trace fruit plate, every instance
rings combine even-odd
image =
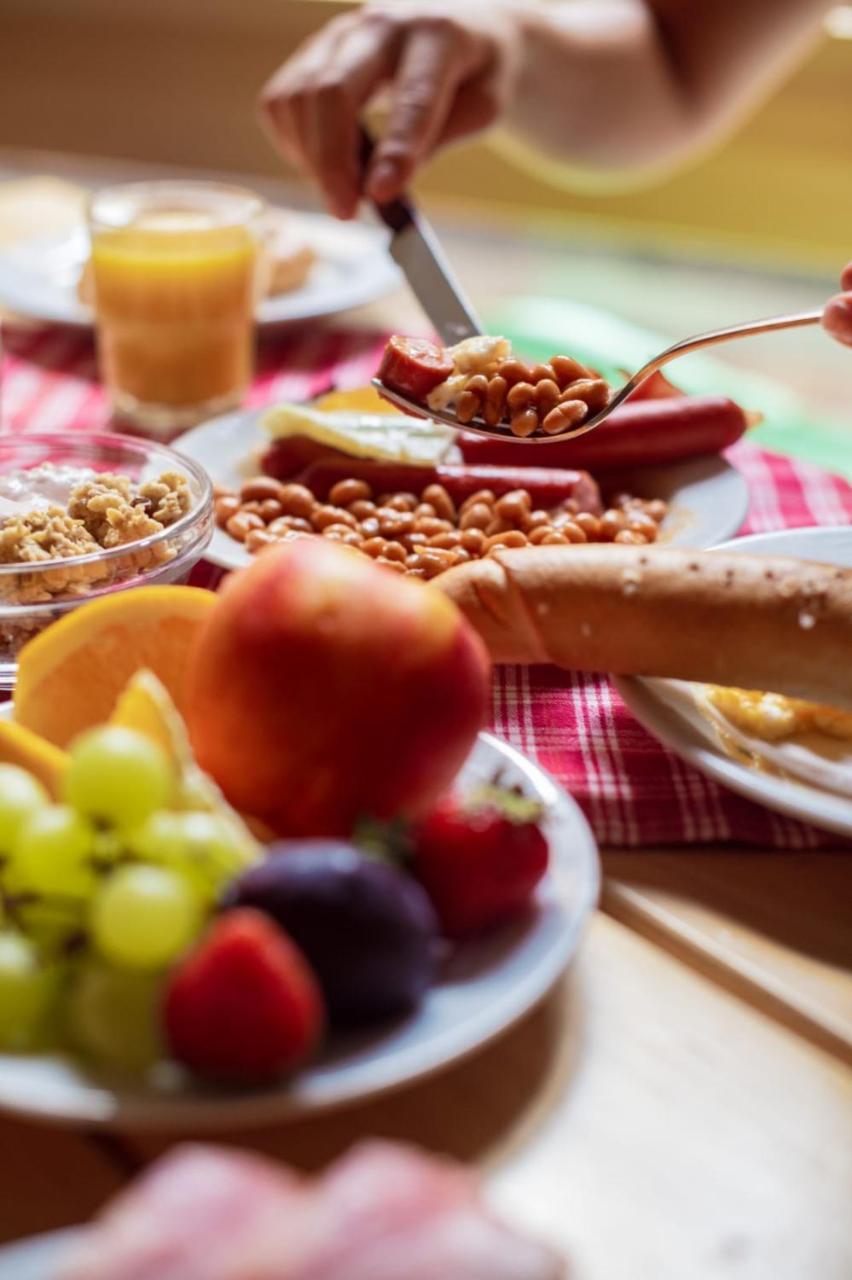
[[[493,934],[460,946],[445,965],[417,1013],[367,1032],[333,1037],[320,1058],[292,1079],[268,1090],[236,1091],[203,1086],[164,1062],[150,1082],[136,1086],[93,1076],[73,1060],[56,1055],[0,1055],[0,1110],[55,1122],[79,1122],[123,1128],[197,1133],[276,1121],[366,1099],[414,1081],[474,1051],[514,1023],[543,997],[561,974],[578,945],[583,922],[596,902],[599,880],[596,844],[580,808],[537,766],[489,734],[481,733],[458,781],[462,791],[501,774],[505,785],[516,785],[546,807],[545,828],[551,848],[551,865],[527,916]]]
[[[341,223],[322,214],[300,214],[297,219],[305,241],[315,250],[317,260],[305,284],[297,289],[259,301],[256,318],[260,325],[275,325],[319,318],[372,302],[398,287],[399,272],[386,251],[387,234],[381,229],[361,223]],[[70,233],[17,242],[0,253],[0,304],[19,315],[44,322],[90,327],[95,323],[92,309],[77,298],[77,282],[88,252],[88,240],[83,227]]]
[[[681,682],[618,676],[614,683],[629,709],[645,729],[686,762],[720,784],[768,808],[848,838],[852,836],[852,808],[847,797],[815,785],[752,767],[726,753],[713,726],[693,710],[693,705]],[[796,557],[852,569],[852,529],[846,526],[781,530],[742,538],[726,545],[725,549],[735,553]]]
[[[671,508],[663,527],[663,539],[670,545],[703,549],[735,534],[745,519],[750,497],[745,479],[723,456],[715,456],[644,469],[619,474],[619,488],[633,491],[645,499],[663,498]],[[230,413],[197,426],[173,442],[174,449],[203,466],[215,484],[235,489],[258,471],[258,455],[269,441],[261,422],[265,409]],[[217,527],[204,558],[227,571],[244,567],[252,558],[242,545]]]

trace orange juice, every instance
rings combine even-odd
[[[253,346],[253,318],[258,242],[252,225],[228,221],[235,213],[226,210],[221,223],[207,207],[193,208],[187,196],[176,208],[163,201],[142,208],[131,202],[127,225],[109,225],[107,218],[98,223],[96,197],[92,225],[92,270],[102,373],[118,415],[155,429],[176,428],[239,403],[251,377]],[[176,184],[143,184],[149,188]],[[189,183],[182,190],[204,185]]]

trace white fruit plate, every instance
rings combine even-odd
[[[268,1123],[362,1100],[410,1083],[474,1051],[514,1023],[543,997],[561,974],[578,946],[583,922],[595,904],[600,880],[595,840],[578,806],[545,772],[493,736],[482,733],[461,773],[461,790],[500,774],[507,785],[517,785],[546,807],[545,827],[551,848],[551,865],[527,916],[491,935],[460,946],[442,969],[439,979],[415,1014],[362,1033],[332,1036],[321,1057],[277,1087],[241,1091],[205,1086],[165,1062],[145,1084],[134,1085],[93,1076],[77,1061],[56,1055],[0,1055],[0,1110],[56,1122],[79,1122],[123,1128],[196,1133]]]
[[[619,475],[619,487],[647,499],[660,498],[668,503],[670,510],[663,527],[662,539],[667,545],[700,548],[707,548],[735,534],[745,520],[750,496],[745,478],[721,455],[658,466],[624,471]],[[249,410],[223,415],[193,428],[174,441],[172,447],[205,468],[214,484],[237,489],[249,477],[258,473],[258,456],[270,441],[261,424],[265,410]],[[204,558],[226,570],[242,568],[253,559],[242,544],[217,527]]]

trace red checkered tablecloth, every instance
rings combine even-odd
[[[593,678],[549,668],[502,668],[496,671],[491,720],[498,735],[538,760],[558,778],[582,805],[601,844],[619,846],[734,843],[794,849],[838,845],[837,838],[776,814],[724,790],[689,767],[651,738],[630,715],[606,678]],[[88,335],[66,330],[23,331],[6,328],[0,397],[3,431],[103,430],[109,428],[109,414],[97,376],[93,347]],[[263,343],[249,405],[258,407],[276,400],[307,398],[333,386],[361,386],[373,375],[384,340],[382,335],[309,328]],[[746,477],[752,498],[744,533],[796,527],[852,521],[852,486],[817,467],[740,444],[729,452],[730,459]]]

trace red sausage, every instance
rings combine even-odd
[[[394,336],[389,341],[384,352],[377,376],[387,387],[421,403],[425,401],[430,392],[453,373],[453,363],[444,350],[435,344],[425,340]]]
[[[462,434],[458,441],[466,462],[518,468],[532,467],[587,468],[595,472],[632,466],[657,465],[720,452],[740,439],[749,424],[746,415],[738,405],[723,396],[673,397],[628,402],[597,428],[573,440],[527,446],[501,440]]]
[[[582,509],[596,513],[602,510],[600,492],[594,479],[585,471],[533,467],[469,466],[439,465],[435,467],[412,466],[396,463],[347,458],[341,460],[321,459],[308,466],[299,479],[321,499],[326,499],[331,488],[339,480],[350,477],[362,479],[372,486],[374,494],[397,491],[421,492],[430,484],[441,483],[457,504],[480,489],[489,489],[498,495],[520,488],[528,490],[535,506],[545,509],[553,508],[569,498],[575,499]]]
[[[345,458],[347,454],[315,441],[306,436],[293,435],[273,441],[261,456],[260,464],[262,473],[284,482],[299,474],[310,464],[320,458]]]

